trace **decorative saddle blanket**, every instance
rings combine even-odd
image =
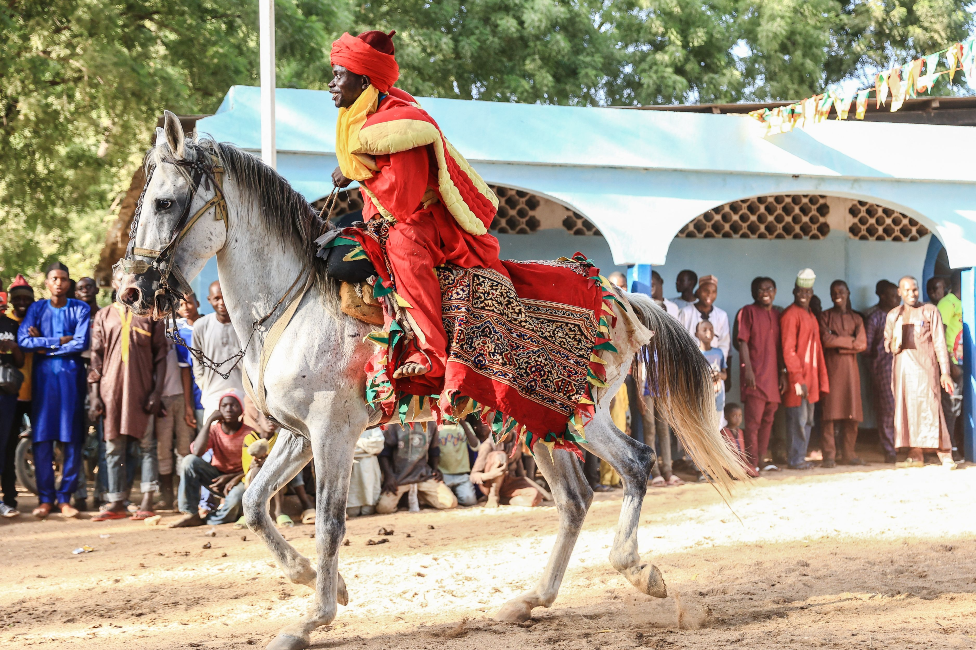
[[[617,299],[608,282],[580,252],[571,259],[537,262],[502,261],[511,279],[493,270],[446,265],[435,269],[442,293],[442,319],[449,343],[448,360],[442,389],[438,395],[414,395],[407,380],[393,380],[394,364],[407,336],[398,321],[387,316],[383,330],[371,333],[368,338],[377,345],[377,352],[367,364],[367,402],[381,409],[391,419],[406,417],[418,400],[427,400],[435,415],[459,419],[475,411],[500,439],[511,433],[525,437],[530,449],[537,438],[552,448],[564,448],[581,454],[576,442],[583,440],[583,428],[595,411],[590,386],[604,386],[605,372],[598,350],[616,350],[608,338],[614,317],[611,303]],[[398,298],[384,256],[386,224],[373,220],[366,229],[348,228],[325,244],[319,255],[326,257],[328,268],[347,281],[356,281],[366,272],[361,264],[353,274],[351,264],[369,260],[375,269],[372,296],[391,303]],[[339,260],[345,260],[345,276]]]

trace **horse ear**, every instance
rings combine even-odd
[[[184,144],[184,135],[182,127],[178,118],[171,112],[167,110],[164,113],[164,130],[167,142],[176,159],[180,159],[184,158],[185,151]]]

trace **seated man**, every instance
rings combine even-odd
[[[381,497],[376,506],[376,512],[383,515],[395,512],[401,497],[409,491],[412,485],[417,485],[418,500],[436,509],[449,509],[457,507],[458,501],[451,489],[444,484],[442,475],[437,466],[440,451],[436,424],[430,423],[415,423],[404,426],[390,424],[385,431],[385,446],[378,459],[383,477]]]
[[[244,408],[240,397],[231,390],[220,397],[219,411],[201,431],[191,445],[191,455],[185,457],[181,470],[178,505],[184,517],[169,526],[173,528],[199,526],[205,523],[214,525],[236,521],[239,515],[244,491],[242,455],[245,437],[253,431],[243,423]],[[224,501],[217,511],[204,519],[194,510],[203,485],[208,485],[210,490],[223,496]],[[210,463],[200,458],[207,450],[212,450],[213,456]]]
[[[539,505],[543,500],[543,494],[534,483],[525,477],[521,459],[521,445],[517,445],[514,437],[505,442],[497,443],[489,437],[479,446],[478,455],[470,475],[471,482],[478,486],[487,497],[486,508],[496,508],[501,504],[534,507]]]
[[[363,220],[381,217],[391,223],[386,248],[398,295],[418,336],[410,341],[393,379],[411,378],[417,394],[439,393],[447,359],[447,337],[442,323],[440,284],[430,269],[450,262],[463,268],[486,267],[508,276],[498,259],[499,243],[487,230],[496,212],[497,200],[474,170],[448,146],[432,118],[415,104],[413,98],[393,86],[400,75],[392,37],[395,32],[366,31],[355,38],[347,33],[333,43],[330,58],[334,76],[328,85],[339,114],[336,130],[338,166],[331,176],[338,189],[358,180],[364,200]]]
[[[468,422],[449,421],[445,419],[444,423],[438,429],[440,454],[437,468],[442,472],[444,483],[450,488],[457,498],[459,503],[464,506],[472,506],[477,504],[478,498],[473,485],[469,479],[470,467],[469,449],[476,451],[481,443]]]

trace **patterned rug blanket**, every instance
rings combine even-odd
[[[502,261],[510,279],[495,271],[481,268],[465,269],[450,264],[436,269],[442,293],[443,324],[449,340],[449,355],[442,389],[438,395],[423,395],[437,415],[459,419],[475,411],[501,438],[512,432],[525,436],[529,445],[539,438],[552,448],[566,448],[579,453],[575,442],[583,440],[583,425],[591,419],[594,407],[589,387],[604,385],[605,371],[596,351],[614,349],[608,338],[613,319],[612,302],[617,300],[608,283],[581,253],[568,260],[527,262]],[[392,380],[393,370],[388,360],[397,358],[406,336],[398,324],[388,318],[384,331],[369,335],[379,349],[367,366],[367,400],[392,417],[405,414],[416,399],[408,380]],[[377,268],[384,270],[385,260],[374,257],[383,249],[374,245],[382,239],[350,232]],[[380,272],[372,293],[389,301],[397,297],[386,273]]]

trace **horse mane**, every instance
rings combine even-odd
[[[317,257],[316,239],[326,232],[336,228],[331,222],[321,219],[316,211],[301,194],[294,189],[287,180],[259,158],[229,143],[218,142],[207,136],[196,138],[186,137],[184,144],[188,156],[208,166],[214,157],[219,160],[228,176],[233,178],[243,192],[247,193],[259,201],[259,213],[272,234],[279,239],[284,250],[286,242],[291,243],[305,266],[311,268],[328,299],[327,303],[338,305],[339,283],[326,275],[324,261]],[[153,168],[165,160],[172,162],[172,153],[168,146],[156,146],[148,152],[144,162],[148,176]],[[177,166],[177,170],[191,183],[190,173],[185,167]]]

